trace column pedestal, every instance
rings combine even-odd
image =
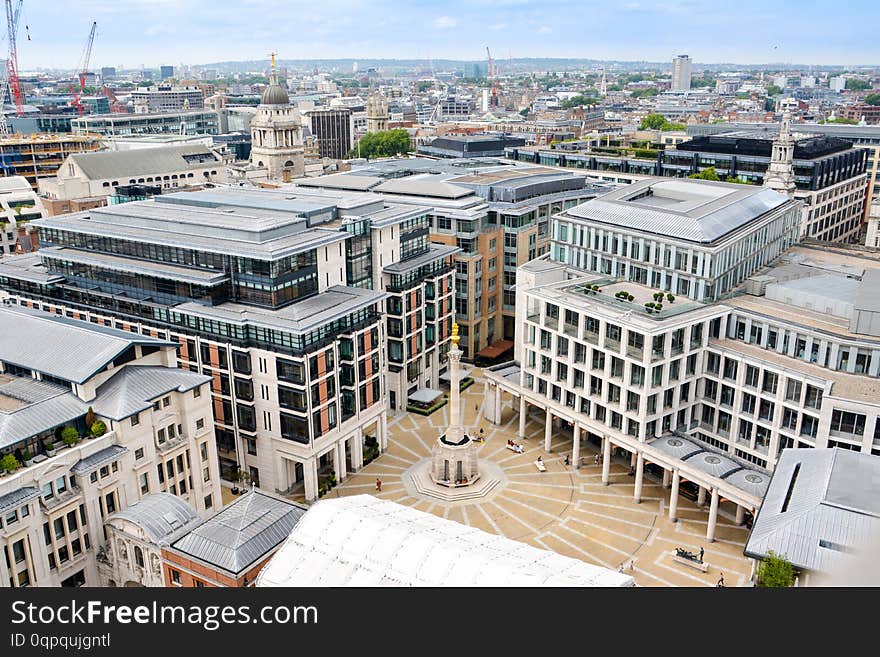
[[[644,468],[644,458],[642,454],[638,454],[636,463],[634,495],[634,502],[638,504],[641,500]]]
[[[669,505],[669,517],[670,521],[675,522],[677,521],[677,509],[679,492],[680,476],[678,470],[674,470],[672,476],[671,491]]]
[[[611,448],[612,448],[610,439],[606,436],[603,440],[604,444],[603,450],[602,469],[602,483],[607,486],[610,481]]]
[[[717,520],[719,500],[719,492],[717,488],[713,488],[712,491],[707,532],[707,539],[710,543],[714,541]]]
[[[551,445],[552,429],[553,417],[552,412],[548,409],[546,410],[545,433],[544,448],[546,452],[551,453]]]

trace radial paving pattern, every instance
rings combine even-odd
[[[735,525],[730,514],[720,513],[714,544],[705,541],[708,512],[682,496],[679,501],[679,523],[670,523],[667,515],[669,491],[663,489],[660,482],[646,475],[641,505],[633,502],[633,479],[626,461],[612,462],[610,486],[601,485],[601,467],[592,464],[596,448],[588,445],[580,451],[586,464],[576,472],[562,461],[571,448],[570,436],[554,435],[550,455],[543,451],[544,418],[540,413],[528,419],[524,454],[518,454],[506,449],[507,439],[517,440],[517,415],[507,400],[502,417],[503,423],[496,426],[484,420],[481,412],[483,385],[480,370],[473,371],[478,383],[462,394],[466,426],[485,429],[486,439],[479,449],[480,458],[495,462],[502,470],[507,482],[490,500],[450,504],[411,497],[402,479],[403,473],[430,454],[431,444],[447,425],[446,406],[428,418],[406,413],[389,419],[389,451],[337,487],[329,495],[351,495],[365,492],[530,544],[614,569],[634,563],[633,576],[641,586],[714,586],[721,572],[727,586],[746,584],[751,566],[742,553],[748,529]],[[670,554],[677,546],[696,552],[703,546],[710,567],[707,574],[672,561]],[[548,471],[538,472],[533,462],[541,454]],[[382,480],[382,492],[375,492],[376,477]]]

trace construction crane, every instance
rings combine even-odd
[[[490,107],[498,107],[497,83],[495,61],[492,57],[488,45],[486,48],[488,64],[487,75],[491,90]]]
[[[18,116],[23,116],[23,104],[21,96],[21,90],[18,75],[16,37],[23,0],[18,0],[13,9],[13,0],[5,0],[5,5],[7,21],[8,59],[0,74],[0,107],[5,101],[8,94],[16,106],[16,112]],[[4,112],[0,111],[0,134],[8,134],[9,130]]]
[[[68,85],[73,96],[73,100],[71,101],[71,105],[77,108],[78,113],[81,117],[84,111],[84,107],[81,101],[81,97],[85,87],[85,83],[93,44],[96,32],[97,23],[93,21],[89,35],[83,53],[81,60],[81,66],[78,81],[79,85],[79,89],[75,90],[72,84]]]

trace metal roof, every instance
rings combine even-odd
[[[700,452],[705,449],[692,441],[680,436],[674,435],[670,435],[661,437],[651,442],[651,446],[677,459],[682,460]]]
[[[158,174],[200,169],[218,165],[218,160],[210,149],[202,145],[185,145],[183,146],[166,146],[143,149],[78,153],[69,155],[89,180],[103,180],[146,175],[152,176]],[[200,156],[204,158],[210,158],[210,162],[189,162],[183,156]]]
[[[413,270],[430,263],[447,257],[461,251],[461,247],[437,244],[431,243],[427,252],[411,258],[391,263],[383,268],[383,272],[390,274],[402,274]]]
[[[180,497],[168,493],[158,492],[147,496],[107,518],[106,522],[111,523],[115,520],[127,520],[142,528],[152,541],[160,545],[166,543],[168,538],[173,536],[185,528],[190,527],[199,522],[199,518],[192,506]]]
[[[586,202],[562,213],[562,217],[598,222],[632,230],[700,243],[714,243],[726,235],[763,217],[769,212],[791,202],[787,197],[770,189],[698,180],[674,180],[654,178],[635,183]]]
[[[103,465],[117,459],[129,451],[128,448],[120,445],[111,445],[77,461],[70,469],[75,475],[85,475]]]
[[[7,381],[0,385],[0,401],[3,405],[0,409],[0,448],[4,448],[73,421],[87,413],[88,405],[62,386],[23,377],[6,377]]]
[[[153,400],[169,392],[186,392],[210,381],[212,377],[176,368],[155,366],[128,365],[96,389],[97,397],[93,403],[93,411],[99,415],[115,420],[120,420],[150,408]]]
[[[313,505],[293,530],[288,538],[257,577],[257,587],[314,586],[595,586],[610,587],[635,586],[631,576],[542,549],[370,495],[358,495],[320,501]]]
[[[227,281],[230,277],[226,272],[200,268],[177,266],[155,261],[142,260],[124,256],[117,256],[90,250],[82,250],[66,247],[45,247],[40,252],[43,258],[54,258],[62,261],[94,266],[104,269],[109,269],[204,286],[213,286]]]
[[[364,308],[371,306],[386,298],[388,293],[366,289],[335,285],[322,292],[279,309],[272,309],[229,302],[216,306],[207,306],[190,302],[177,305],[173,308],[173,312],[233,323],[240,325],[251,325],[297,333],[305,333]]]
[[[441,180],[436,180],[434,176],[427,174],[426,175],[410,176],[403,178],[387,180],[373,189],[374,192],[455,199],[471,195],[475,193],[470,188],[445,182]]]
[[[880,461],[876,456],[838,449],[791,448],[782,451],[744,551],[747,556],[762,558],[771,550],[785,557],[798,568],[830,574],[839,573],[857,558],[860,550],[877,550],[868,543],[880,534]]]
[[[867,269],[864,273],[855,295],[853,302],[854,309],[862,311],[875,312],[880,312],[880,269]]]
[[[5,513],[7,510],[20,507],[30,500],[39,497],[41,493],[39,489],[32,487],[22,487],[0,496],[0,514]]]
[[[88,322],[55,315],[19,306],[5,306],[0,309],[0,335],[4,336],[0,343],[0,360],[43,373],[67,381],[83,383],[130,347],[134,345],[168,346],[176,343],[98,325]]]
[[[306,512],[308,507],[253,489],[172,543],[172,548],[231,573],[239,574],[285,540]]]

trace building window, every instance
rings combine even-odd
[[[181,585],[181,574],[179,571],[171,569],[171,577],[172,583],[173,583],[177,585]]]

